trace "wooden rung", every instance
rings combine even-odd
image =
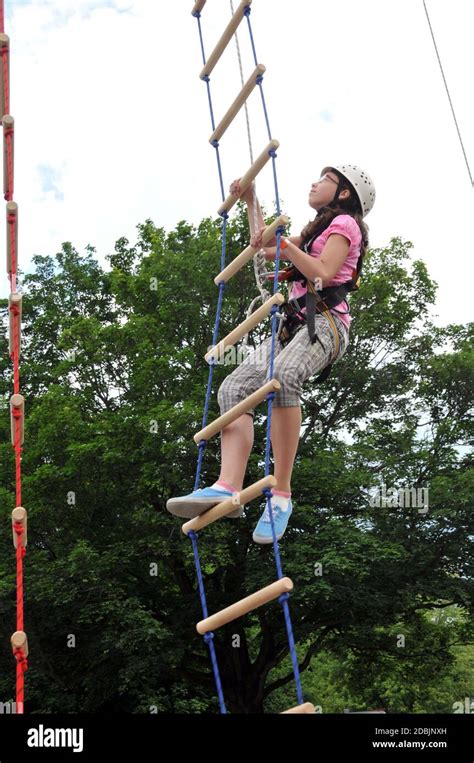
[[[18,354],[20,353],[21,343],[21,331],[22,309],[22,294],[15,292],[10,294],[9,299],[9,352],[12,354],[16,345],[18,349]],[[16,307],[19,315],[15,316],[12,307]]]
[[[270,158],[270,151],[275,151],[279,146],[279,142],[273,138],[255,161],[240,180],[240,188],[242,193],[249,187],[257,175],[269,160]],[[224,211],[229,212],[230,210],[238,200],[239,196],[232,194],[230,194],[218,210],[218,214],[221,215]]]
[[[16,507],[12,512],[12,524],[13,544],[16,549],[18,545],[18,537],[14,529],[14,523],[20,523],[24,527],[24,531],[22,535],[22,546],[27,547],[27,514],[26,510],[22,507]]]
[[[263,75],[266,70],[265,66],[259,63],[243,88],[228,110],[211,136],[209,141],[212,145],[215,141],[219,141],[226,130],[230,125],[256,86],[258,78]]]
[[[204,635],[207,631],[212,631],[232,621],[277,598],[284,593],[292,590],[294,586],[292,580],[286,576],[277,581],[239,601],[211,616],[199,622],[196,627],[199,634]]]
[[[196,0],[196,1],[192,10],[192,15],[194,15],[201,12],[206,2],[206,0]]]
[[[197,532],[206,526],[235,510],[236,506],[242,505],[253,500],[261,495],[264,488],[273,488],[277,483],[276,478],[272,475],[268,475],[257,482],[228,498],[189,521],[182,525],[182,531],[186,536],[191,531]]]
[[[3,118],[6,112],[7,105],[5,100],[6,84],[9,88],[9,40],[9,36],[3,33],[0,36],[0,49],[6,48],[8,52],[4,55],[3,51],[0,57],[1,64],[0,67],[0,118]],[[3,55],[7,56],[7,81],[5,84],[4,78]]]
[[[257,253],[258,249],[249,246],[236,257],[213,279],[217,286],[222,281],[226,282],[236,273]],[[265,230],[262,237],[262,245],[266,246],[269,241],[274,238],[276,230],[281,226],[286,227],[289,223],[289,217],[285,215],[280,215],[277,219],[268,226]]]
[[[260,307],[233,330],[217,344],[208,351],[204,357],[207,362],[212,358],[216,360],[220,359],[225,352],[226,348],[233,345],[246,334],[255,326],[265,318],[267,317],[274,305],[281,305],[285,300],[284,295],[278,292],[273,295]]]
[[[306,702],[301,704],[282,712],[281,714],[294,713],[298,713],[302,714],[307,713],[315,713],[315,708],[313,704],[309,702]]]
[[[13,201],[9,201],[6,205],[6,216],[7,222],[6,226],[7,244],[7,273],[9,274],[17,270],[18,228],[18,204]]]
[[[252,408],[253,408],[265,399],[266,395],[272,392],[280,390],[281,385],[276,379],[272,379],[253,393],[230,409],[198,432],[193,438],[197,445],[202,440],[208,440],[223,429],[227,425],[238,418]]]
[[[235,33],[244,16],[245,8],[251,5],[252,0],[242,0],[225,30],[208,59],[204,67],[201,72],[200,76],[201,80],[210,75],[213,69],[230,41]]]
[[[7,197],[13,195],[13,187],[9,188],[9,175],[8,148],[9,140],[6,138],[11,129],[13,131],[10,135],[11,145],[11,157],[12,181],[13,183],[14,153],[14,118],[10,115],[4,115],[2,121],[4,132],[4,196]]]
[[[11,637],[11,641],[12,649],[20,648],[26,658],[28,655],[28,643],[26,633],[22,631],[16,631]]]
[[[11,396],[10,400],[11,420],[11,434],[12,444],[15,445],[16,419],[13,414],[14,409],[20,410],[21,414],[20,419],[20,444],[23,444],[24,440],[24,421],[25,399],[21,394],[16,393]]]

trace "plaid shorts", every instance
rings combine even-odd
[[[274,372],[272,376],[280,382],[281,388],[275,395],[272,405],[282,407],[300,405],[300,398],[304,382],[319,373],[330,363],[335,351],[335,338],[328,319],[323,314],[315,314],[315,330],[324,347],[317,340],[311,345],[306,324],[299,327],[291,339],[284,347],[275,336]],[[221,415],[243,400],[262,386],[268,381],[268,375],[271,344],[271,335],[248,354],[240,365],[224,379],[219,388],[217,397]],[[346,351],[349,343],[349,331],[338,317],[332,313],[338,332],[340,344],[338,354],[334,362],[338,361]],[[254,416],[254,409],[249,409],[248,413]]]

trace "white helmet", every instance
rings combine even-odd
[[[354,188],[360,202],[363,218],[367,215],[374,206],[376,195],[375,187],[372,180],[369,175],[360,168],[354,165],[346,164],[345,165],[331,166],[326,167],[321,171],[321,176],[331,170],[336,170],[348,180]]]

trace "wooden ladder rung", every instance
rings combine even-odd
[[[18,536],[15,531],[14,526],[15,522],[20,524],[24,527],[24,531],[21,537],[22,541],[22,546],[27,547],[27,514],[26,510],[22,507],[16,507],[12,512],[12,524],[13,544],[16,549],[18,545]]]
[[[236,10],[233,16],[216,45],[214,49],[201,72],[200,76],[201,80],[210,75],[216,64],[235,33],[244,16],[245,9],[251,4],[252,0],[242,0],[242,1]]]
[[[193,438],[197,445],[202,440],[208,440],[223,429],[227,425],[238,418],[243,414],[263,401],[269,393],[280,390],[281,384],[276,379],[272,379],[253,393],[230,409],[198,432]]]
[[[213,280],[217,286],[222,281],[226,282],[251,260],[253,256],[257,253],[258,249],[249,246],[244,250],[227,265]],[[289,223],[289,217],[285,215],[281,215],[268,226],[263,233],[262,238],[262,246],[266,246],[270,240],[274,238],[277,229],[281,227],[286,227]]]
[[[257,80],[265,73],[266,67],[262,64],[258,64],[250,77],[242,88],[240,92],[225,114],[209,139],[211,144],[219,140],[235,118],[242,107],[253,91],[257,84]]]
[[[281,714],[300,713],[298,714],[311,713],[315,713],[315,708],[313,704],[309,702],[306,702],[301,704],[282,712]]]
[[[192,15],[194,15],[201,12],[206,2],[206,0],[196,0],[196,1],[192,10]]]
[[[260,307],[234,329],[216,345],[215,345],[203,356],[208,363],[211,358],[218,360],[224,355],[226,348],[234,345],[247,333],[260,322],[266,318],[274,305],[281,305],[285,300],[284,295],[279,292],[273,295]]]
[[[263,168],[270,159],[270,152],[276,150],[280,145],[278,141],[273,138],[240,180],[240,188],[242,193],[249,187],[257,175]],[[223,212],[229,212],[230,210],[238,200],[239,196],[232,194],[230,194],[219,208],[218,215],[222,215]]]
[[[284,593],[291,591],[294,587],[291,578],[284,577],[262,589],[235,603],[215,614],[199,622],[196,627],[199,634],[204,635],[207,631],[212,631],[232,621],[277,598]]]
[[[192,519],[182,525],[182,531],[186,536],[191,531],[197,532],[206,526],[234,511],[237,507],[253,500],[261,495],[264,488],[273,488],[277,483],[276,479],[272,474],[267,476],[240,491],[235,493],[232,497],[225,499],[218,504]]]

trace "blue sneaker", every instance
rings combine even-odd
[[[210,508],[232,496],[233,492],[220,490],[210,487],[206,487],[198,489],[187,495],[179,497],[170,498],[167,502],[166,507],[169,512],[179,517],[192,518],[199,515]],[[228,517],[237,518],[242,515],[244,507],[241,505],[234,511],[226,515]]]
[[[253,541],[260,544],[267,544],[273,542],[270,514],[268,507],[268,502],[266,502],[266,507],[253,533]],[[290,497],[288,504],[288,508],[284,510],[272,503],[271,505],[276,537],[278,541],[281,538],[285,531],[292,512],[292,502]]]

